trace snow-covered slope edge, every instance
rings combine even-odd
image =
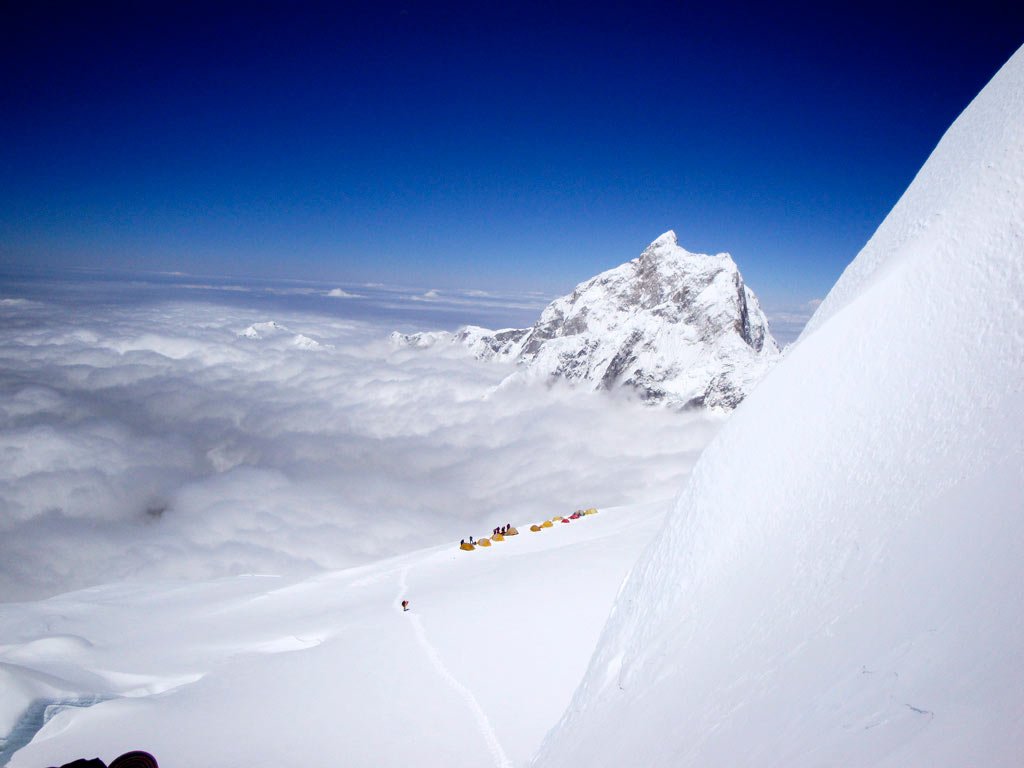
[[[909,766],[1018,765],[1024,747],[1024,620],[1021,611],[1024,576],[1024,485],[1024,305],[1024,49],[1017,52],[951,127],[905,194],[830,294],[796,346],[735,414],[702,456],[661,535],[637,563],[619,595],[588,671],[561,723],[550,733],[535,761],[536,766]]]
[[[0,604],[0,765],[22,768],[62,765],[84,755],[109,761],[132,748],[150,750],[164,768],[266,766],[350,766],[360,768],[523,766],[567,703],[582,675],[620,581],[664,518],[671,500],[633,507],[602,509],[600,514],[534,533],[520,520],[521,535],[472,552],[460,552],[456,542],[309,578],[245,575],[205,581],[152,581],[103,585],[37,602]],[[491,511],[487,525],[500,523],[512,510]],[[403,598],[412,601],[407,613],[398,606]]]
[[[691,253],[680,246],[673,230],[655,239],[639,257],[579,284],[572,293],[552,301],[531,328],[493,331],[469,325],[454,334],[439,332],[392,335],[394,342],[420,348],[451,342],[468,347],[478,358],[513,361],[521,365],[514,377],[572,380],[598,390],[625,389],[648,401],[679,407],[735,408],[778,359],[780,353],[754,292],[746,286],[734,261],[726,252],[714,255]]]

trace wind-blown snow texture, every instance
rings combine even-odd
[[[745,284],[729,254],[708,255],[691,253],[679,246],[675,233],[669,230],[658,238],[637,258],[578,285],[571,294],[554,300],[531,328],[494,331],[468,325],[455,334],[436,332],[392,336],[397,342],[422,347],[442,343],[464,344],[480,359],[514,360],[523,366],[513,377],[561,378],[588,383],[597,390],[622,388],[636,392],[642,399],[677,406],[703,406],[725,409],[734,408],[778,359],[779,350],[754,293]]]
[[[952,126],[897,205],[836,285],[784,361],[767,377],[705,451],[659,537],[637,564],[622,590],[573,704],[542,746],[536,766],[1012,766],[1024,755],[1024,491],[1021,483],[1024,453],[1024,49],[1018,51]]]

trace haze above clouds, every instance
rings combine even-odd
[[[528,324],[546,299],[445,292],[429,303],[413,301],[421,291],[362,286],[341,303],[332,288],[197,281],[189,277],[122,280],[87,278],[69,282],[23,281],[7,285],[0,300],[0,600],[33,599],[84,586],[127,578],[206,578],[239,573],[309,573],[368,560],[572,509],[671,498],[722,419],[716,416],[671,413],[622,399],[552,387],[498,386],[511,368],[474,360],[458,349],[400,350],[386,340],[391,329],[450,327],[454,318],[500,326]]]

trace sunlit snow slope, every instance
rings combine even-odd
[[[958,119],[870,242],[846,271],[789,355],[738,410],[703,455],[660,536],[640,560],[620,595],[582,685],[536,760],[538,766],[1019,766],[1024,752],[1024,87],[1024,48],[1004,67]]]
[[[669,501],[630,509],[612,509],[532,534],[524,524],[518,536],[474,552],[459,552],[458,542],[300,581],[253,575],[203,582],[143,583],[101,586],[37,602],[0,604],[0,767],[37,768],[98,756],[108,762],[129,749],[151,750],[163,768],[278,766],[524,766],[566,706],[584,671],[622,578],[664,518]],[[403,614],[399,602],[409,598],[412,610]]]

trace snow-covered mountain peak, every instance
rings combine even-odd
[[[666,252],[680,247],[678,242],[678,238],[675,231],[670,229],[651,242],[642,254],[641,258],[649,253],[658,252]]]
[[[680,244],[676,232],[672,230],[668,230],[649,244],[634,262],[651,264],[658,263],[668,265],[690,261],[696,264],[712,264],[723,262],[734,263],[728,253],[704,254],[690,251]]]
[[[252,324],[242,331],[237,336],[252,339],[259,340],[268,335],[273,335],[287,332],[288,328],[273,320],[258,322]]]
[[[625,309],[636,307],[649,310],[665,304],[690,305],[696,298],[706,305],[717,303],[729,304],[734,293],[738,301],[733,302],[732,310],[739,313],[743,312],[739,292],[742,281],[738,268],[728,253],[712,255],[691,252],[679,245],[675,232],[670,230],[655,240],[635,259],[601,274],[579,285],[571,295],[571,304],[577,304],[589,291],[591,299],[596,298],[592,289],[613,294]],[[709,287],[717,284],[716,288],[701,296]]]
[[[651,243],[639,256],[580,284],[569,294],[550,303],[533,327],[492,332],[477,328],[465,328],[454,334],[395,335],[395,341],[418,347],[430,346],[442,340],[467,345],[478,357],[513,360],[523,365],[520,375],[585,382],[595,389],[628,389],[650,402],[662,402],[677,407],[700,406],[729,409],[738,404],[778,358],[779,350],[753,292],[745,285],[737,267],[728,254],[694,254],[679,245],[675,231],[669,230]]]

